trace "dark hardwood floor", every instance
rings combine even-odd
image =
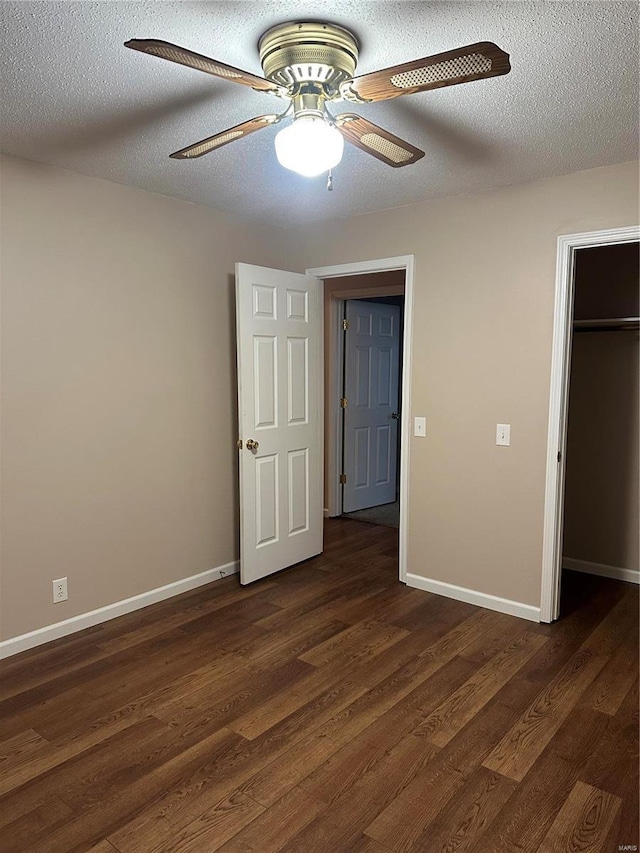
[[[564,573],[563,618],[552,626],[535,624],[407,588],[397,581],[397,530],[350,520],[327,521],[324,555],[244,589],[235,576],[12,658],[0,664],[0,850],[4,853],[156,853],[341,853],[588,853],[615,853],[638,846],[638,587],[572,572]]]

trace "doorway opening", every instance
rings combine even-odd
[[[344,329],[342,353],[343,385],[342,398],[342,515],[356,520],[398,528],[400,511],[399,490],[401,431],[402,342],[404,321],[404,272],[396,271],[402,274],[402,294],[377,296],[344,300]]]
[[[552,622],[560,616],[562,568],[570,569],[638,583],[638,523],[638,247],[639,227],[559,237],[548,446],[541,607],[541,621]]]
[[[395,491],[399,506],[398,550],[399,556],[398,576],[402,582],[406,582],[407,526],[407,503],[409,484],[409,461],[410,441],[409,424],[411,407],[410,394],[413,287],[413,255],[311,269],[306,272],[324,281],[325,294],[325,517],[339,517],[343,510],[343,490],[340,481],[343,459],[343,409],[340,403],[343,393],[343,367],[344,335],[342,326],[346,301],[403,296],[403,326],[399,349],[402,367],[398,399],[402,402],[403,415],[398,419],[399,449],[399,466]],[[400,414],[400,408],[388,412]]]

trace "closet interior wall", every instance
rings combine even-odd
[[[565,488],[563,566],[635,580],[639,569],[639,499],[638,409],[639,385],[638,356],[639,337],[637,320],[639,312],[639,284],[638,242],[578,250],[575,270],[574,329],[571,360]],[[626,321],[609,329],[596,321],[622,317]]]

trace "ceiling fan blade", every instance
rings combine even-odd
[[[451,85],[502,75],[510,71],[509,55],[491,42],[480,42],[357,77],[343,83],[341,89],[343,96],[349,100],[360,101],[377,101]]]
[[[249,86],[257,90],[278,92],[280,87],[275,83],[264,78],[236,68],[162,40],[148,39],[133,39],[124,43],[126,47],[155,56],[238,83]]]
[[[170,157],[176,159],[190,159],[197,158],[270,125],[278,122],[282,116],[274,115],[264,115],[249,120],[238,125],[220,132],[171,154]]]
[[[353,113],[345,113],[335,117],[335,125],[346,140],[385,163],[393,167],[399,167],[411,164],[424,157],[425,152],[365,119]]]

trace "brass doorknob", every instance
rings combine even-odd
[[[251,451],[256,451],[259,447],[259,442],[252,439],[250,439],[246,441],[246,448]]]

